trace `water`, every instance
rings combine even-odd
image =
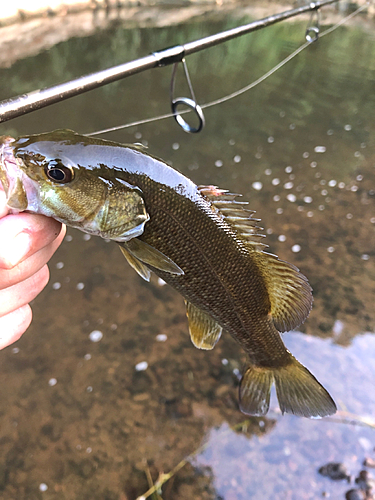
[[[355,486],[321,477],[316,470],[329,461],[343,462],[355,477],[365,457],[375,458],[374,414],[375,410],[375,315],[373,306],[375,269],[374,150],[375,72],[374,24],[364,18],[311,46],[260,86],[234,100],[206,111],[207,127],[194,137],[183,133],[171,119],[110,134],[105,137],[124,142],[146,142],[150,152],[163,158],[199,184],[214,184],[243,194],[262,220],[271,252],[299,266],[314,288],[314,309],[300,331],[283,335],[288,348],[320,379],[338,402],[339,416],[320,421],[280,415],[274,398],[267,418],[247,418],[237,410],[238,372],[244,366],[245,356],[231,338],[225,335],[211,353],[195,350],[189,339],[183,301],[171,288],[155,278],[147,285],[126,263],[115,245],[72,230],[51,262],[51,282],[33,304],[34,322],[19,343],[1,352],[0,487],[3,500],[64,499],[132,500],[149,490],[148,470],[153,481],[188,457],[187,463],[163,486],[162,499],[291,499],[344,498],[345,491]],[[120,22],[89,36],[73,38],[0,70],[0,99],[66,80],[147,54],[152,51],[222,30],[248,20],[240,9],[220,16],[220,11],[170,27],[129,29]],[[29,134],[64,127],[87,132],[167,112],[170,67],[138,75],[1,125],[0,133]],[[223,96],[258,78],[303,42],[306,21],[278,25],[187,58],[196,96],[201,103]],[[177,95],[189,95],[181,71],[177,81]]]

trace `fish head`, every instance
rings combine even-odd
[[[88,233],[121,242],[129,240],[143,233],[144,225],[149,219],[141,191],[120,177],[117,172],[92,157],[101,146],[85,142],[85,137],[68,130],[59,130],[54,132],[21,137],[17,139],[8,136],[0,137],[0,180],[6,195],[7,204],[13,214],[23,211],[45,215]]]

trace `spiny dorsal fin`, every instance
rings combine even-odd
[[[246,210],[247,202],[239,202],[234,199],[240,195],[220,189],[215,186],[199,186],[200,191],[212,204],[214,208],[236,232],[238,236],[252,253],[262,271],[267,287],[271,304],[271,313],[274,324],[279,332],[288,331],[299,326],[307,317],[312,307],[312,291],[305,276],[293,265],[278,259],[278,257],[263,251],[266,245],[259,241],[264,235],[259,232],[263,229],[257,224],[261,221],[252,217],[254,211]]]
[[[186,305],[186,311],[189,322],[189,330],[192,342],[198,349],[211,350],[215,346],[221,335],[222,331],[222,327],[207,314],[187,301],[185,301]]]
[[[134,238],[126,242],[122,243],[122,246],[134,257],[144,263],[162,271],[165,272],[177,275],[183,275],[184,271],[174,262],[168,257],[158,250],[137,238]]]
[[[228,223],[238,236],[252,251],[257,250],[259,251],[268,246],[258,241],[266,236],[259,232],[264,229],[257,224],[261,221],[251,216],[256,212],[248,209],[247,210],[248,202],[244,201],[237,201],[236,198],[243,195],[229,192],[221,189],[215,186],[210,185],[206,186],[198,186],[199,192],[210,201],[217,214],[220,214],[223,219]]]
[[[119,247],[122,253],[131,267],[145,280],[149,282],[150,280],[151,275],[151,271],[147,268],[147,266],[137,259],[129,252],[122,246],[120,245]]]
[[[304,322],[310,312],[312,305],[312,290],[305,276],[296,267],[291,264],[281,260],[275,255],[264,252],[254,256],[257,260],[267,285],[268,292],[271,304],[271,314],[273,322],[277,330],[281,332],[292,330]]]

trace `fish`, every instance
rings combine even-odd
[[[281,412],[306,417],[323,417],[337,412],[335,402],[323,386],[286,348],[280,333],[297,328],[309,315],[312,305],[312,290],[306,277],[293,265],[266,251],[260,221],[239,194],[210,185],[199,186],[163,161],[149,154],[140,146],[123,144],[78,134],[70,130],[62,129],[51,132],[13,138],[7,136],[0,138],[0,180],[6,193],[7,205],[14,214],[23,211],[49,216],[67,225],[116,242],[130,266],[148,282],[152,272],[173,287],[185,300],[190,336],[193,344],[200,349],[211,351],[219,340],[223,330],[231,335],[247,353],[248,363],[239,386],[239,408],[247,415],[264,415],[269,411],[271,388],[274,383]]]

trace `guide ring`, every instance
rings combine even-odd
[[[174,117],[177,122],[185,132],[190,133],[197,133],[201,131],[205,124],[205,120],[203,112],[201,106],[191,99],[182,97],[172,100],[171,104],[172,110]],[[199,122],[198,127],[193,127],[187,123],[177,111],[177,107],[180,105],[184,105],[193,110],[198,118]]]
[[[307,41],[307,42],[311,43],[317,41],[319,37],[320,29],[320,12],[318,8],[311,13],[310,21],[305,33],[305,37]],[[315,4],[311,4],[312,7],[315,7]],[[314,20],[314,16],[315,18],[315,23]]]
[[[173,67],[170,88],[170,99],[173,116],[177,122],[186,133],[197,133],[201,131],[205,124],[205,120],[201,106],[197,103],[187,67],[184,57],[181,62],[182,62],[186,80],[191,94],[191,98],[181,97],[175,99],[174,96],[175,81],[178,62],[175,63]],[[181,114],[177,112],[177,107],[180,105],[184,105],[194,111],[199,121],[198,127],[192,127],[182,118]]]

